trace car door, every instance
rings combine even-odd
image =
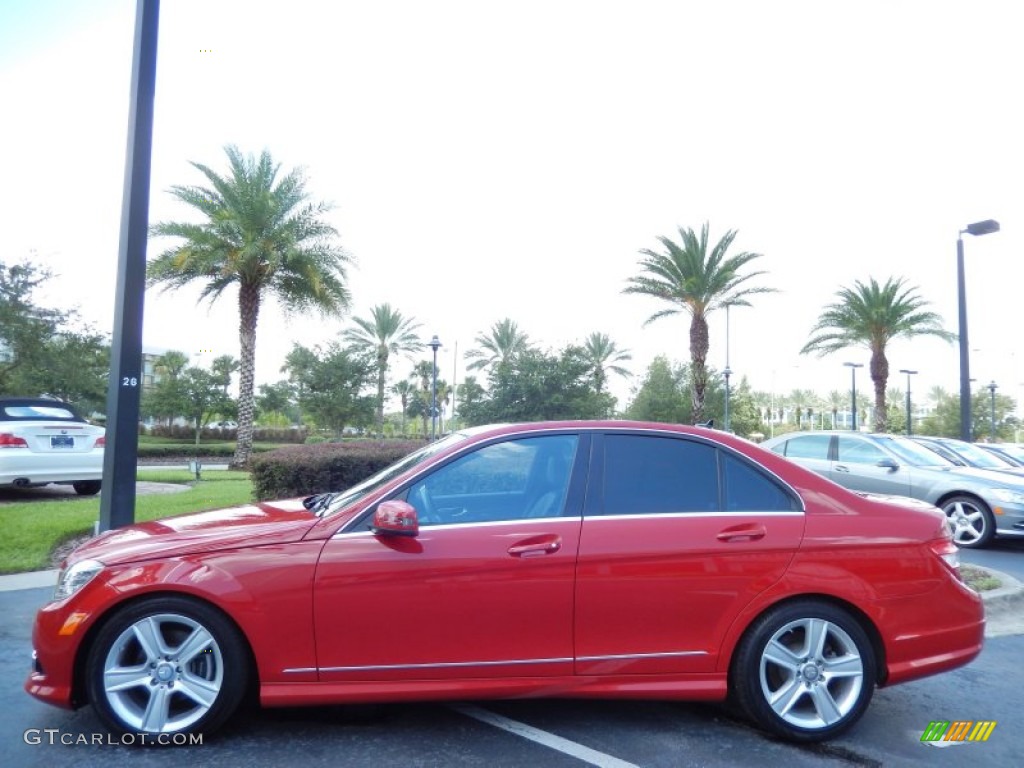
[[[417,509],[421,529],[416,537],[377,535],[365,529],[339,533],[326,543],[316,572],[314,605],[320,681],[374,681],[572,674],[573,587],[586,466],[580,435],[564,433],[493,442],[469,451],[411,483],[398,494]]]
[[[664,433],[612,433],[595,436],[594,457],[581,538],[576,590],[576,674],[708,673],[715,669],[720,642],[730,624],[751,599],[783,576],[803,535],[804,514],[798,497],[778,479],[744,457],[695,437]]]
[[[832,465],[831,479],[849,489],[864,492],[906,496],[910,495],[912,476],[911,467],[901,464],[898,460],[872,441],[857,435],[849,435],[839,434],[836,443],[836,458]]]

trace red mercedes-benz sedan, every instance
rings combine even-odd
[[[983,645],[982,601],[960,579],[956,550],[942,512],[921,502],[859,496],[742,439],[702,428],[612,421],[543,423],[470,429],[433,443],[345,492],[176,517],[110,531],[79,547],[64,564],[54,598],[38,612],[34,633],[34,664],[25,689],[49,703],[72,707],[90,703],[112,731],[157,734],[211,731],[232,714],[250,689],[268,706],[361,702],[549,696],[724,700],[729,693],[759,726],[793,740],[820,740],[843,732],[863,714],[875,688],[949,670],[974,660]]]

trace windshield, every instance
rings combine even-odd
[[[1002,470],[1009,469],[1012,465],[1000,459],[984,450],[966,442],[949,442],[943,444],[951,450],[964,458],[974,467]]]
[[[955,466],[954,464],[933,451],[913,441],[897,437],[886,438],[886,445],[903,461],[912,466],[931,467]]]
[[[332,499],[329,507],[319,514],[323,516],[349,505],[363,498],[389,482],[396,477],[431,457],[468,437],[468,435],[461,433],[453,433],[402,458],[382,470],[348,489]]]

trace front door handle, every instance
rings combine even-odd
[[[510,555],[516,557],[532,557],[552,554],[558,551],[561,546],[561,537],[556,535],[552,536],[544,535],[546,536],[533,537],[511,546],[507,550]]]
[[[760,524],[742,524],[725,529],[717,534],[717,540],[728,543],[747,541],[756,541],[762,539],[767,533],[766,528]]]
[[[837,464],[833,468],[838,472],[849,473],[849,469],[845,465]]]

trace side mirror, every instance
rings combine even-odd
[[[889,469],[891,471],[896,471],[900,466],[894,459],[886,457],[877,462],[876,466]]]
[[[372,532],[379,535],[398,535],[414,537],[418,535],[418,516],[415,508],[406,502],[399,500],[393,500],[380,503],[375,510],[371,527]]]

